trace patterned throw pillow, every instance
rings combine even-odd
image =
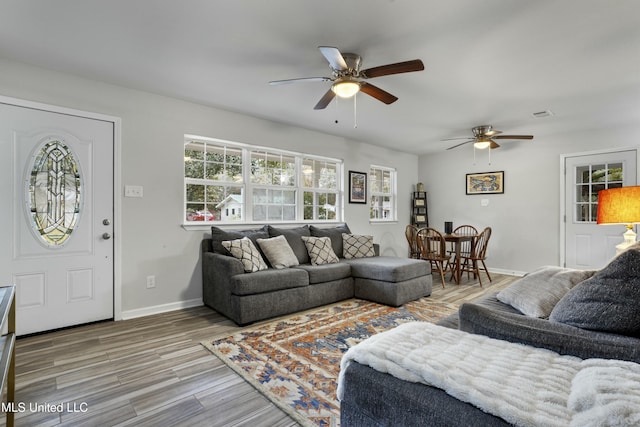
[[[312,265],[318,265],[338,263],[339,259],[332,249],[331,240],[329,237],[315,237],[301,236],[301,238],[304,242],[308,252]]]
[[[373,237],[365,235],[355,235],[343,233],[342,235],[343,241],[343,255],[345,259],[371,257],[375,256],[375,253],[373,243]]]
[[[236,258],[242,262],[245,272],[249,273],[268,269],[268,267],[264,261],[260,253],[254,244],[248,237],[243,237],[245,238],[229,241],[221,241],[222,246],[230,252],[232,256]]]

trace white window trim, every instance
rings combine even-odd
[[[397,222],[398,215],[397,210],[397,169],[392,167],[377,165],[370,165],[369,170],[370,175],[372,169],[377,169],[391,172],[390,176],[391,178],[391,193],[375,192],[375,194],[371,188],[369,195],[369,208],[371,208],[370,202],[371,196],[378,195],[391,196],[391,205],[390,207],[391,217],[386,219],[384,218],[369,218],[369,222],[372,224],[385,224]]]
[[[267,223],[281,225],[312,224],[334,224],[344,222],[345,195],[343,174],[345,162],[341,159],[304,153],[264,146],[236,142],[222,139],[189,134],[185,134],[183,140],[185,144],[189,141],[199,141],[216,145],[223,145],[242,149],[243,167],[243,183],[228,183],[229,185],[243,187],[245,199],[242,211],[242,221],[186,221],[185,208],[187,204],[185,187],[186,188],[187,179],[184,175],[184,166],[183,170],[183,202],[181,210],[182,227],[189,230],[196,229],[210,229],[211,225],[220,226],[235,226],[242,227],[254,225],[263,225]],[[265,151],[294,157],[296,168],[295,186],[290,187],[296,191],[296,219],[291,221],[247,220],[247,216],[253,215],[253,201],[251,196],[253,188],[264,188],[264,184],[256,185],[251,183],[250,168],[246,166],[251,164],[251,151]],[[336,220],[303,220],[304,209],[303,196],[305,190],[314,191],[318,189],[310,189],[302,186],[302,158],[334,163],[336,164],[336,189],[337,195]],[[201,180],[190,178],[188,180],[210,182],[205,179]],[[216,183],[216,185],[224,185],[227,183]]]

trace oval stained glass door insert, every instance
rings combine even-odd
[[[77,224],[81,206],[82,184],[82,179],[78,165],[71,149],[62,142],[55,140],[46,143],[34,156],[30,174],[28,193],[28,204],[29,214],[33,221],[32,225],[35,229],[36,233],[46,245],[56,247],[62,245],[69,239]]]

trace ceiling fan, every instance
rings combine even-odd
[[[496,129],[495,131],[491,125],[483,125],[472,128],[473,137],[466,137],[442,139],[442,141],[465,139],[466,141],[463,142],[446,149],[449,150],[473,142],[475,148],[482,149],[490,148],[491,149],[499,148],[501,146],[494,140],[532,140],[534,135],[499,135],[503,132]]]
[[[269,85],[276,85],[303,82],[323,82],[330,81],[334,83],[313,108],[317,110],[326,108],[331,101],[336,95],[345,98],[351,97],[360,91],[386,104],[390,104],[396,101],[397,97],[363,80],[389,75],[425,70],[422,61],[418,59],[375,67],[364,70],[360,70],[362,59],[358,54],[346,53],[342,54],[336,47],[318,46],[320,51],[329,63],[332,73],[332,77],[312,77],[270,81]]]

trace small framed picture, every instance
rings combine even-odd
[[[426,216],[424,215],[416,215],[415,218],[415,222],[418,223],[422,223],[426,222]]]
[[[496,171],[494,172],[490,172],[466,174],[466,195],[483,194],[500,194],[504,193],[504,171]]]
[[[423,199],[416,199],[415,198],[414,203],[416,207],[425,206],[425,200]]]
[[[367,204],[367,173],[353,171],[349,171],[349,203]]]

